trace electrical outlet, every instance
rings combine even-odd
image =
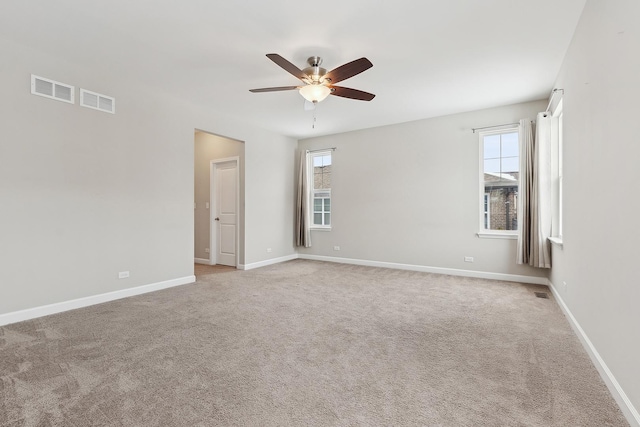
[[[205,253],[210,253],[210,249],[209,248],[205,248]]]
[[[567,291],[567,282],[565,281],[562,282],[562,287],[563,293],[566,293]]]
[[[272,248],[267,248],[266,251],[267,253],[271,253],[272,252]]]
[[[473,263],[474,262],[474,258],[469,256],[465,256],[464,259],[465,262]]]
[[[121,279],[128,278],[130,275],[129,271],[118,272],[118,278]]]
[[[205,205],[206,209],[209,209],[210,205],[209,206],[209,202],[206,202]]]
[[[335,251],[339,251],[341,250],[340,246],[334,246],[333,249]]]

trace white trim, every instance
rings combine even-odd
[[[237,269],[244,270],[249,270],[292,260],[297,259],[301,259],[339,263],[357,265],[395,269],[416,271],[467,277],[481,278],[495,280],[544,285],[548,285],[548,278],[542,277],[497,273],[468,270],[446,268],[417,265],[355,259],[335,257],[304,254],[299,253],[286,256],[244,265],[240,264]]]
[[[490,193],[486,192],[486,188],[482,200],[483,222],[482,226],[484,230],[491,230],[491,223],[490,219],[491,215],[490,200]]]
[[[519,162],[521,152],[520,148],[521,142],[519,122],[518,124],[501,125],[498,130],[497,127],[493,127],[489,130],[481,131],[478,133],[479,143],[479,198],[479,232],[477,233],[478,237],[516,239],[518,230],[504,230],[508,232],[516,232],[515,237],[507,237],[488,235],[500,233],[499,230],[484,229],[484,196],[486,192],[484,174],[485,176],[484,165],[484,139],[486,136],[497,135],[501,135],[507,133],[518,133],[518,144],[519,148],[518,159]],[[520,180],[518,180],[517,184],[518,192],[520,188]],[[518,228],[521,226],[518,223]],[[502,154],[500,160],[502,159]]]
[[[563,228],[563,143],[563,98],[561,98],[554,110],[552,116],[557,118],[557,138],[555,139],[556,145],[552,151],[552,155],[556,155],[557,165],[557,170],[553,171],[554,175],[552,178],[557,179],[557,199],[554,200],[552,204],[553,213],[552,220],[552,233],[559,237],[560,241],[562,240]]]
[[[553,237],[548,237],[548,240],[553,244],[560,247],[561,248],[563,248],[563,241],[561,237],[555,237],[551,236]]]
[[[625,416],[630,425],[635,425],[640,427],[640,415],[604,361],[587,335],[569,309],[551,281],[548,281],[548,285],[574,331],[577,335],[603,380]]]
[[[292,260],[300,258],[299,254],[291,254],[293,255],[282,256],[284,257],[274,258],[270,259],[249,264],[239,264],[237,269],[244,270],[249,270],[262,267]]]
[[[479,232],[475,234],[478,238],[501,239],[512,239],[514,240],[518,238],[518,234],[512,232],[508,233],[504,232],[491,232],[488,231],[484,232]]]
[[[302,259],[331,262],[357,265],[386,268],[415,271],[449,275],[458,276],[479,278],[495,280],[547,285],[548,281],[546,277],[540,277],[520,275],[497,273],[478,271],[446,268],[417,265],[365,260],[303,254],[297,256]]]
[[[235,254],[235,267],[239,268],[239,254],[240,232],[240,156],[237,156],[218,159],[214,159],[210,161],[210,172],[209,183],[210,189],[209,193],[210,207],[209,223],[210,233],[209,240],[210,256],[209,265],[216,265],[218,248],[217,243],[217,230],[214,226],[214,218],[216,214],[217,207],[215,173],[219,164],[231,162],[235,162],[236,170],[235,176],[236,192],[236,231]]]
[[[310,231],[331,231],[333,227],[329,226],[310,226]]]
[[[210,259],[196,258],[194,258],[194,263],[200,264],[211,265]]]
[[[327,189],[315,189],[314,164],[314,157],[330,156],[331,160],[332,172],[333,172],[333,149],[327,149],[329,150],[306,151],[307,173],[306,177],[309,190],[309,204],[308,221],[310,230],[316,230],[331,231],[331,227],[333,223],[333,217],[332,213],[333,209],[333,202],[331,188]],[[331,206],[329,212],[331,220],[329,225],[321,224],[314,224],[314,220],[315,206],[314,201],[316,192],[326,192],[329,191],[329,198]],[[323,203],[322,221],[324,224],[324,205]]]
[[[329,224],[324,224],[325,220],[325,214],[329,214],[331,219],[331,208],[327,212],[325,209],[325,201],[327,197],[322,197],[324,196],[317,197],[317,194],[324,194],[328,193],[328,198],[330,207],[332,202],[331,189],[312,189],[311,194],[311,207],[310,211],[312,219],[315,220],[315,214],[318,213],[321,215],[322,221],[323,224],[314,224],[313,221],[310,224],[310,229],[331,229],[331,220]],[[315,211],[315,199],[321,200],[322,207],[320,211]]]
[[[18,322],[80,308],[124,298],[173,287],[192,283],[196,281],[196,277],[192,275],[179,278],[126,289],[95,295],[62,302],[27,309],[3,314],[0,315],[0,326]]]

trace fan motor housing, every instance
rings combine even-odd
[[[312,56],[307,59],[307,63],[311,65],[303,70],[304,74],[308,76],[310,83],[321,83],[324,76],[328,71],[324,68],[320,67],[322,62],[322,58],[318,56]]]

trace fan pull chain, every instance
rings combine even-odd
[[[313,112],[313,116],[312,129],[315,129],[316,119],[316,109],[314,108]]]

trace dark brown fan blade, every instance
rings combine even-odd
[[[284,58],[277,54],[271,53],[273,54],[267,54],[266,56],[282,68],[297,78],[301,80],[306,77],[303,71],[290,62]]]
[[[373,99],[375,95],[370,93],[354,89],[343,87],[335,86],[331,86],[332,91],[331,94],[332,95],[358,100],[369,101]]]
[[[294,90],[299,88],[299,86],[287,86],[285,87],[275,87],[267,88],[251,89],[250,92],[257,93],[268,92],[279,91]]]
[[[328,78],[331,84],[334,84],[354,76],[372,67],[373,65],[368,59],[363,57],[343,65],[335,69],[330,71],[324,76],[325,80]]]

